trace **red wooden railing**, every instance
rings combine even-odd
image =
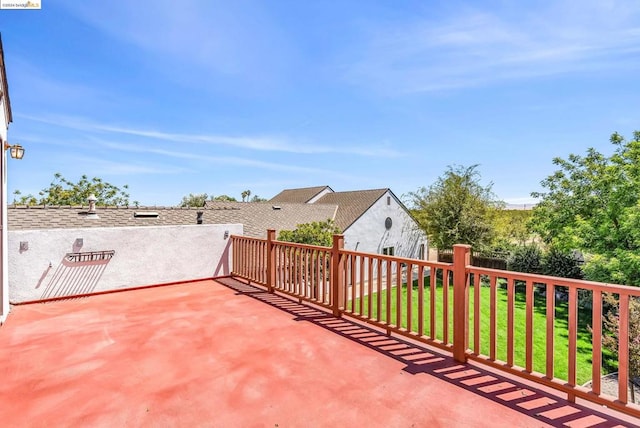
[[[388,332],[408,337],[452,352],[457,361],[473,360],[567,393],[570,402],[579,397],[640,417],[640,407],[629,402],[627,387],[629,379],[629,300],[640,297],[640,288],[482,268],[470,265],[471,247],[464,245],[455,246],[453,263],[442,263],[359,252],[343,249],[343,236],[335,234],[332,247],[322,247],[275,241],[275,231],[269,229],[266,240],[232,235],[233,250],[232,275],[266,287],[271,292],[278,292],[331,309],[336,316],[347,315],[382,328]],[[617,396],[603,394],[601,382],[603,357],[603,293],[612,293],[619,296],[620,329],[617,366],[619,382]],[[577,385],[578,290],[583,290],[591,304],[592,374],[591,387]],[[560,378],[556,372],[556,293],[560,290],[566,291],[568,311],[566,332],[568,336],[567,375]],[[534,344],[534,329],[544,329],[545,368],[537,371],[534,365],[534,353],[540,350],[540,338]],[[498,353],[498,320],[506,311],[506,345]],[[524,321],[516,321],[516,299],[524,299]],[[535,310],[545,313],[545,326],[534,325]],[[524,347],[524,357],[521,362],[515,356],[516,348]],[[481,294],[489,292],[489,308],[484,308]],[[516,337],[516,326],[524,325],[524,338]],[[482,328],[486,323],[482,314],[489,312],[489,329]],[[504,297],[506,292],[506,303],[499,304],[498,295]],[[536,290],[545,294],[544,298],[535,298]]]

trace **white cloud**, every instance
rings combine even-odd
[[[499,81],[618,69],[622,64],[640,69],[640,40],[639,7],[627,4],[633,2],[569,2],[552,2],[550,7],[526,10],[526,4],[520,3],[517,12],[499,11],[493,12],[466,9],[458,10],[448,20],[438,21],[424,17],[392,25],[373,25],[363,45],[354,47],[350,52],[355,59],[344,71],[349,80],[389,92],[424,92],[493,84]]]
[[[256,168],[284,172],[325,175],[329,174],[333,176],[348,177],[348,175],[325,169],[308,167],[272,162],[268,162],[246,158],[230,156],[213,156],[199,153],[195,153],[143,146],[102,141],[96,140],[106,147],[119,151],[152,154],[186,160],[209,163],[220,166],[230,166],[228,165]]]
[[[93,176],[106,175],[118,175],[165,174],[177,174],[187,172],[186,168],[162,165],[155,165],[139,163],[133,163],[118,161],[112,161],[97,157],[72,155],[67,158],[71,164],[82,165],[85,171],[89,171],[89,174]]]
[[[134,1],[82,2],[71,0],[63,2],[70,13],[115,39],[137,48],[142,52],[162,59],[164,71],[199,69],[201,78],[199,84],[203,86],[215,78],[209,73],[237,76],[252,82],[273,78],[288,69],[288,42],[259,2],[247,5],[242,2],[199,0],[185,1],[155,0],[151,3]]]
[[[356,155],[372,157],[400,157],[401,153],[387,147],[374,145],[363,147],[341,144],[337,146],[331,146],[316,144],[306,144],[292,141],[288,138],[263,136],[231,136],[207,134],[174,133],[162,131],[140,129],[131,127],[123,127],[96,123],[83,118],[64,116],[34,116],[19,114],[21,118],[66,128],[90,132],[121,134],[177,143],[220,145],[259,151],[282,152],[298,154],[339,154]]]

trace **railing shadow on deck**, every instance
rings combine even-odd
[[[295,300],[287,296],[269,292],[244,280],[231,277],[217,278],[217,282],[237,292],[237,294],[253,298],[294,316],[296,321],[306,321],[368,348],[388,357],[405,364],[404,371],[413,375],[422,373],[439,379],[547,424],[558,427],[565,426],[597,427],[634,426],[625,415],[623,420],[578,403],[572,403],[558,395],[529,386],[523,383],[469,363],[459,363],[450,355],[404,339],[388,335],[384,332],[350,319],[336,317],[327,311]]]
[[[401,337],[451,352],[455,361],[464,363],[470,360],[535,384],[540,388],[551,387],[566,394],[568,401],[573,402],[578,398],[625,413],[640,420],[640,406],[634,404],[627,386],[631,374],[632,342],[629,306],[636,300],[640,301],[640,287],[609,284],[477,267],[470,264],[472,249],[469,245],[454,245],[453,264],[360,252],[344,249],[344,235],[334,235],[331,248],[276,241],[275,230],[269,229],[266,239],[233,236],[233,267],[231,275],[265,287],[270,292],[276,292],[328,309],[337,317],[346,315]],[[619,340],[614,363],[603,344],[606,324],[603,319],[612,311],[619,313]],[[614,367],[620,378],[614,392],[610,384],[603,388],[601,375]],[[566,294],[566,315],[558,314],[556,310],[564,304],[554,296],[560,292]],[[591,304],[591,310],[584,314],[585,301],[578,299],[580,292]],[[617,302],[611,307],[605,304],[605,295],[613,295]],[[593,383],[581,387],[589,370]],[[536,297],[536,291],[542,289],[546,297],[542,300]],[[515,302],[523,299],[524,306],[518,308]],[[579,338],[591,342],[591,346],[579,342]]]

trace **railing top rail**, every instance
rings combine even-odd
[[[332,249],[332,247],[319,246],[306,244],[296,243],[285,241],[272,240],[272,243],[277,245],[284,246],[300,248],[305,249],[310,249],[323,251],[327,251]],[[231,238],[237,239],[241,239],[259,242],[267,242],[267,239],[261,238],[250,237],[239,235],[231,235]]]
[[[557,277],[538,274],[525,273],[519,272],[479,267],[468,265],[466,268],[468,273],[483,275],[495,276],[501,278],[527,281],[528,279],[534,283],[551,283],[558,286],[576,287],[582,289],[612,293],[621,293],[640,297],[640,287],[624,285],[597,282],[585,280]]]
[[[315,245],[296,243],[285,241],[279,241],[273,240],[273,244],[282,246],[299,248],[304,249],[316,250],[321,251],[331,251],[332,247],[319,246]]]
[[[432,267],[439,268],[448,269],[452,269],[453,265],[452,263],[440,262],[417,259],[400,257],[395,256],[364,252],[352,250],[341,249],[339,253],[349,255],[362,256],[379,259],[387,261],[395,261],[403,263],[416,265],[419,264]]]
[[[266,239],[262,238],[258,238],[240,235],[230,235],[231,239],[241,239],[251,241],[261,241],[266,242]]]

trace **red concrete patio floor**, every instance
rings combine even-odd
[[[632,426],[633,418],[618,419],[597,409],[569,403],[561,398],[475,366],[456,364],[449,356],[384,334],[346,319],[340,320],[322,311],[228,278],[15,307],[0,330],[0,424],[7,427],[68,426],[112,427],[138,426],[287,427],[327,426],[452,427]]]

